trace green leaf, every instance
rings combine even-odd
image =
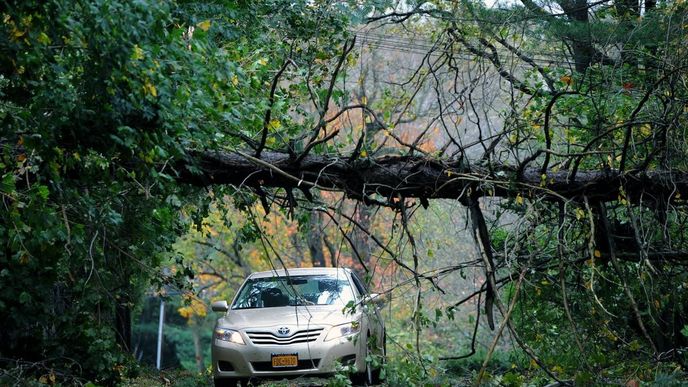
[[[49,190],[47,186],[43,185],[39,185],[38,188],[38,193],[44,200],[48,199],[49,194]]]
[[[15,189],[15,179],[14,175],[10,173],[6,173],[2,178],[2,191],[6,193],[10,193],[14,191]]]
[[[19,298],[19,302],[22,304],[27,304],[32,301],[32,297],[28,292],[24,291],[20,293]]]

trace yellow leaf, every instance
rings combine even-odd
[[[581,209],[580,208],[576,209],[576,216],[577,220],[581,220],[585,216],[585,212]]]
[[[368,97],[364,96],[362,97],[361,98],[361,104],[363,105],[367,105],[367,98]]]
[[[188,307],[184,306],[186,307],[182,307],[178,308],[178,313],[183,317],[188,319],[188,318],[192,316],[193,312],[192,308]]]
[[[596,258],[600,258],[601,257],[601,253],[600,251],[596,249],[595,251],[594,249],[594,255]]]
[[[144,51],[137,45],[135,45],[133,51],[132,55],[132,59],[136,60],[140,60],[144,58]]]
[[[233,75],[231,79],[231,83],[235,86],[237,86],[239,82],[239,80],[237,76],[238,75]]]
[[[366,150],[362,150],[360,153],[360,156],[363,157],[367,157],[367,152]]]
[[[40,43],[44,45],[48,45],[51,41],[49,37],[43,32],[42,31],[37,39]]]
[[[523,205],[524,201],[522,196],[519,193],[515,199],[516,203],[520,205]]]
[[[199,22],[197,25],[198,28],[202,30],[207,32],[209,29],[211,25],[211,22],[208,20],[204,20],[206,21]]]
[[[33,16],[31,15],[23,17],[22,17],[21,21],[21,25],[26,27],[30,27],[31,25],[32,20]]]
[[[266,58],[263,58],[259,59],[257,63],[261,65],[261,66],[265,66],[268,62]]]
[[[14,27],[13,25],[11,34],[12,36],[12,40],[17,40],[21,37],[26,33],[26,31],[17,29],[15,25]]]
[[[144,92],[153,96],[153,97],[157,97],[157,90],[155,86],[148,81],[146,81],[146,82],[144,85]]]
[[[269,121],[269,123],[268,128],[272,130],[276,130],[281,128],[282,126],[280,121],[276,119]]]
[[[645,136],[650,136],[652,133],[651,125],[649,124],[644,124],[639,128],[642,135]]]

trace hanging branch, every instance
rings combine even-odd
[[[502,334],[504,329],[509,321],[519,295],[521,285],[528,269],[526,266],[521,272],[514,288],[514,293],[505,316],[500,324],[498,329],[489,348],[477,377],[473,385],[476,386],[480,386],[490,360],[493,354],[497,344]]]
[[[356,37],[353,38],[346,43],[345,42],[344,48],[334,69],[331,76],[330,83],[319,112],[319,121],[315,128],[312,129],[312,134],[303,152],[297,157],[296,162],[297,164],[305,158],[313,147],[320,143],[317,140],[321,130],[325,128],[328,122],[325,118],[326,114],[327,114],[337,78],[348,55],[353,49],[355,47]]]
[[[493,253],[490,240],[490,237],[482,211],[480,208],[478,200],[468,195],[465,201],[465,205],[469,208],[473,230],[472,235],[474,238],[480,254],[483,258],[485,262],[484,268],[486,277],[485,313],[490,329],[494,330],[495,326],[494,324],[493,307],[495,297],[496,285],[495,274],[496,268],[494,262]]]
[[[650,336],[646,328],[636,301],[628,285],[625,277],[617,261],[616,254],[615,244],[612,236],[611,229],[607,215],[605,205],[602,203],[598,203],[598,208],[601,219],[602,232],[607,236],[607,241],[609,245],[609,251],[610,261],[622,284],[625,293],[631,305],[637,323],[643,335],[652,349],[654,355],[657,356],[659,352],[654,342]]]
[[[291,59],[287,58],[275,76],[272,81],[269,98],[269,105],[265,113],[260,143],[258,145],[255,155],[256,158],[260,158],[262,152],[265,146],[269,130],[271,119],[272,109],[274,105],[275,94],[277,85],[283,73],[286,69],[290,63],[292,63]]]

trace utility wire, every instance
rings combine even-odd
[[[458,51],[448,50],[441,45],[439,48],[437,42],[433,42],[426,39],[420,38],[412,40],[400,37],[368,32],[356,32],[357,44],[371,48],[420,55],[426,55],[430,53],[444,54],[468,61],[475,59],[475,57],[466,51],[462,50]],[[549,53],[544,53],[529,53],[532,57],[533,63],[544,65],[565,65],[572,66],[576,64],[561,54]],[[522,64],[521,67],[531,67],[530,65]],[[506,53],[510,55],[516,55],[507,51]],[[415,40],[417,40],[423,43],[416,43]],[[542,57],[542,55],[547,55],[547,57]]]

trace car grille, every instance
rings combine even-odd
[[[320,359],[312,359],[308,360],[298,360],[298,366],[294,367],[272,367],[272,362],[251,362],[252,367],[256,371],[281,371],[304,370],[317,369]]]
[[[293,335],[286,337],[279,337],[270,332],[265,332],[251,331],[246,333],[254,345],[287,345],[291,344],[311,342],[316,340],[323,330],[325,328],[315,328],[313,329],[302,330],[296,331]]]

